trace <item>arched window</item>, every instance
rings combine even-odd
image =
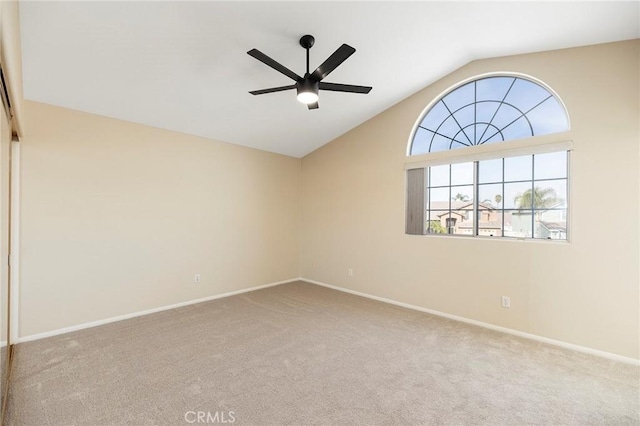
[[[491,76],[477,79],[455,88],[432,103],[415,130],[409,151],[409,155],[415,155],[493,143],[565,131],[569,129],[568,117],[565,109],[557,97],[547,88],[532,80],[517,76]]]
[[[529,239],[567,240],[569,197],[569,155],[571,141],[551,141],[534,137],[570,130],[568,115],[562,103],[551,89],[532,79],[521,76],[499,75],[479,78],[459,85],[431,103],[415,127],[408,152],[410,156],[438,152],[445,155],[422,156],[407,165],[407,234],[420,234]],[[458,154],[458,149],[500,143],[512,140],[520,140],[497,148],[485,147]],[[442,152],[456,150],[448,154]]]

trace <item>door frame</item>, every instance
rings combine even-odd
[[[11,142],[10,167],[10,211],[9,215],[10,225],[10,244],[9,251],[10,255],[9,298],[9,331],[8,336],[10,342],[15,343],[19,340],[19,279],[20,265],[19,261],[20,247],[20,162],[21,145],[17,136],[13,136]]]

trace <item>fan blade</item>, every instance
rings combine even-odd
[[[365,94],[369,93],[373,88],[368,86],[363,86],[340,84],[333,83],[319,82],[319,90],[324,90],[342,92],[358,93]]]
[[[303,79],[292,71],[281,64],[272,59],[263,53],[256,49],[253,49],[247,52],[249,55],[262,62],[268,66],[296,81]]]
[[[258,95],[277,92],[293,89],[297,86],[295,85],[290,85],[288,86],[284,86],[265,89],[250,91],[249,93],[253,95]]]
[[[354,48],[346,44],[343,44],[312,73],[311,76],[315,81],[320,81],[323,79],[343,62],[356,51]]]
[[[319,107],[318,102],[314,102],[316,103],[308,104],[308,109],[310,110],[314,109],[318,109]]]

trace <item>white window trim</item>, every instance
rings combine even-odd
[[[563,137],[567,132],[560,134],[554,134],[509,141],[484,145],[481,145],[459,149],[409,156],[404,164],[405,170],[443,165],[486,160],[524,155],[539,154],[561,151],[569,151],[573,150],[573,140],[563,139]]]

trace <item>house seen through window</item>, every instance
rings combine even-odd
[[[453,161],[443,163],[442,156],[434,165],[408,169],[409,194],[407,212],[407,233],[567,240],[568,170],[569,153],[566,146],[540,148],[534,137],[566,131],[569,127],[567,113],[558,98],[539,83],[517,76],[496,76],[477,79],[454,89],[435,101],[420,121],[413,135],[409,151],[411,156],[451,150]],[[531,138],[533,148],[530,153],[524,153],[520,143],[517,154],[502,150],[493,155],[486,148],[477,159],[466,157],[464,161],[455,160],[459,149]]]

